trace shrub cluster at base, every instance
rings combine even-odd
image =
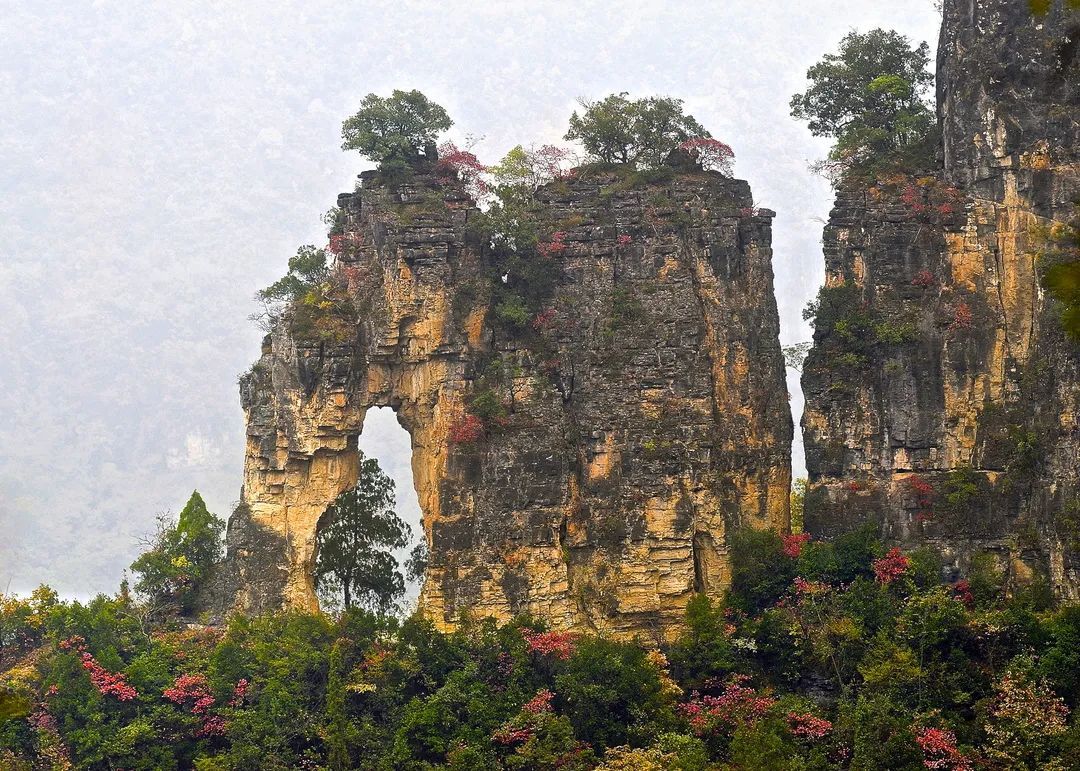
[[[991,560],[978,560],[969,579],[945,584],[936,553],[883,548],[866,529],[826,542],[754,531],[736,534],[732,589],[722,603],[698,595],[689,603],[685,633],[664,647],[549,630],[528,617],[503,626],[464,619],[456,633],[442,633],[420,617],[401,620],[351,609],[336,617],[295,613],[258,618],[235,617],[224,629],[168,622],[148,628],[130,596],[100,597],[88,603],[64,603],[45,588],[26,599],[5,598],[0,617],[0,767],[167,769],[683,769],[874,769],[1071,768],[1080,764],[1080,732],[1074,712],[1080,697],[1080,607],[1048,608],[1039,591],[1020,592],[1007,601]]]

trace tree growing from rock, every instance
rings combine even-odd
[[[357,322],[356,309],[351,300],[349,285],[350,267],[340,262],[331,263],[327,249],[304,244],[288,262],[288,273],[255,295],[262,304],[264,309],[250,317],[268,331],[283,317],[288,317],[290,331],[295,339],[340,343],[349,339]]]
[[[288,260],[288,273],[266,288],[258,292],[256,296],[267,308],[280,311],[282,307],[301,301],[330,278],[331,271],[325,250],[311,245],[304,245],[299,248],[294,256]]]
[[[174,525],[165,516],[159,518],[157,531],[149,541],[149,548],[132,563],[131,568],[137,577],[135,589],[158,612],[175,611],[182,613],[192,613],[200,589],[213,566],[221,557],[224,522],[208,510],[202,496],[194,490]]]
[[[838,52],[827,54],[806,73],[811,86],[804,92],[793,96],[790,103],[792,117],[808,121],[813,135],[832,137],[836,142],[823,169],[837,179],[859,171],[871,172],[891,166],[910,169],[929,165],[933,158],[936,123],[927,95],[934,78],[928,69],[929,49],[925,41],[914,48],[908,38],[894,31],[876,29],[864,34],[852,31],[842,39]]]
[[[395,511],[394,483],[382,470],[375,458],[366,458],[361,453],[359,474],[356,484],[338,496],[323,515],[323,522],[316,537],[316,558],[314,575],[318,592],[323,599],[332,604],[340,600],[345,610],[358,606],[384,613],[392,609],[404,593],[404,579],[400,571],[398,561],[390,551],[406,547],[411,537],[410,528]]]
[[[570,150],[552,145],[544,145],[527,149],[518,144],[508,152],[499,163],[488,169],[494,183],[494,190],[502,207],[530,206],[535,191],[542,186],[554,181],[567,178],[571,173],[568,167],[572,160]]]
[[[625,91],[596,101],[582,101],[583,113],[573,112],[565,139],[579,141],[588,155],[595,161],[632,165],[639,168],[655,168],[660,166],[674,149],[691,138],[710,138],[709,134],[693,116],[684,113],[682,100],[666,97],[651,97],[632,100]]]
[[[448,130],[454,124],[445,109],[417,90],[403,91],[395,89],[389,98],[370,93],[362,100],[360,108],[356,114],[344,121],[342,131],[344,150],[358,150],[362,156],[376,162],[383,173],[401,171],[421,158],[427,156],[441,132]]]

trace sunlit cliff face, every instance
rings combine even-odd
[[[248,426],[244,505],[231,531],[272,535],[273,548],[249,548],[240,536],[229,541],[242,580],[239,601],[242,607],[314,606],[310,565],[317,522],[325,506],[355,479],[355,444],[368,406],[390,405],[412,438],[414,479],[431,554],[420,599],[421,612],[448,627],[464,612],[504,619],[529,611],[559,627],[662,636],[679,623],[694,591],[719,595],[729,582],[728,536],[740,524],[787,529],[791,426],[772,288],[770,212],[754,209],[745,183],[702,171],[678,171],[665,183],[619,188],[617,178],[583,178],[539,191],[545,229],[562,234],[544,257],[555,280],[536,322],[514,330],[498,323],[486,303],[486,251],[468,232],[475,211],[461,195],[422,176],[400,201],[370,179],[358,194],[341,199],[353,248],[343,258],[361,320],[354,336],[333,343],[299,340],[280,325],[242,387]],[[477,433],[462,431],[462,421],[477,414],[481,402],[498,405]]]

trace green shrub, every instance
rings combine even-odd
[[[511,296],[499,303],[495,309],[496,317],[501,321],[509,325],[517,327],[524,327],[531,318],[531,314],[523,299],[515,296]]]
[[[135,588],[150,604],[158,615],[171,612],[192,613],[204,581],[222,553],[222,536],[225,522],[209,512],[199,492],[194,491],[182,510],[176,523],[172,525],[166,517],[159,518],[158,529],[151,542],[150,548],[132,563],[131,569],[137,577]]]
[[[966,467],[950,470],[938,487],[938,497],[934,509],[935,514],[941,522],[957,527],[970,527],[976,524],[988,505],[988,494],[989,484],[984,475]]]
[[[645,649],[638,644],[620,643],[600,638],[587,638],[580,643],[563,672],[555,678],[557,702],[571,722],[578,736],[598,749],[634,742],[638,743],[657,725],[668,725],[673,717],[662,688],[659,670],[648,660]]]
[[[735,533],[731,541],[732,578],[728,601],[731,606],[747,613],[754,613],[769,607],[787,592],[795,575],[793,561],[782,553],[782,539],[774,531],[745,528]]]
[[[680,682],[687,683],[689,687],[701,690],[711,680],[723,678],[735,669],[737,658],[727,631],[728,621],[724,607],[714,603],[707,595],[697,594],[688,602],[686,614],[687,629],[669,649],[667,655],[672,667],[672,672]]]
[[[852,282],[837,285],[821,287],[816,298],[807,305],[803,312],[803,318],[812,321],[815,331],[815,341],[826,346],[825,359],[835,368],[843,370],[862,366],[876,338],[877,321],[873,312],[868,309],[862,298],[862,290]]]
[[[882,321],[874,325],[874,337],[877,342],[886,344],[897,345],[908,343],[917,339],[918,333],[916,325],[912,322],[904,322]]]

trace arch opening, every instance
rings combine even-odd
[[[408,528],[408,543],[390,551],[404,580],[405,593],[398,604],[406,614],[415,608],[422,579],[410,580],[405,566],[413,548],[424,540],[420,508],[413,476],[412,459],[413,452],[410,434],[399,422],[392,407],[371,407],[365,413],[361,434],[353,441],[359,457],[376,460],[381,470],[393,483],[394,510]],[[340,610],[344,605],[344,588],[337,581],[324,581],[321,585],[315,584],[314,572],[319,559],[318,545],[320,535],[330,522],[326,515],[333,501],[319,518],[315,534],[315,547],[311,559],[312,581],[315,586],[317,602],[325,610]]]

